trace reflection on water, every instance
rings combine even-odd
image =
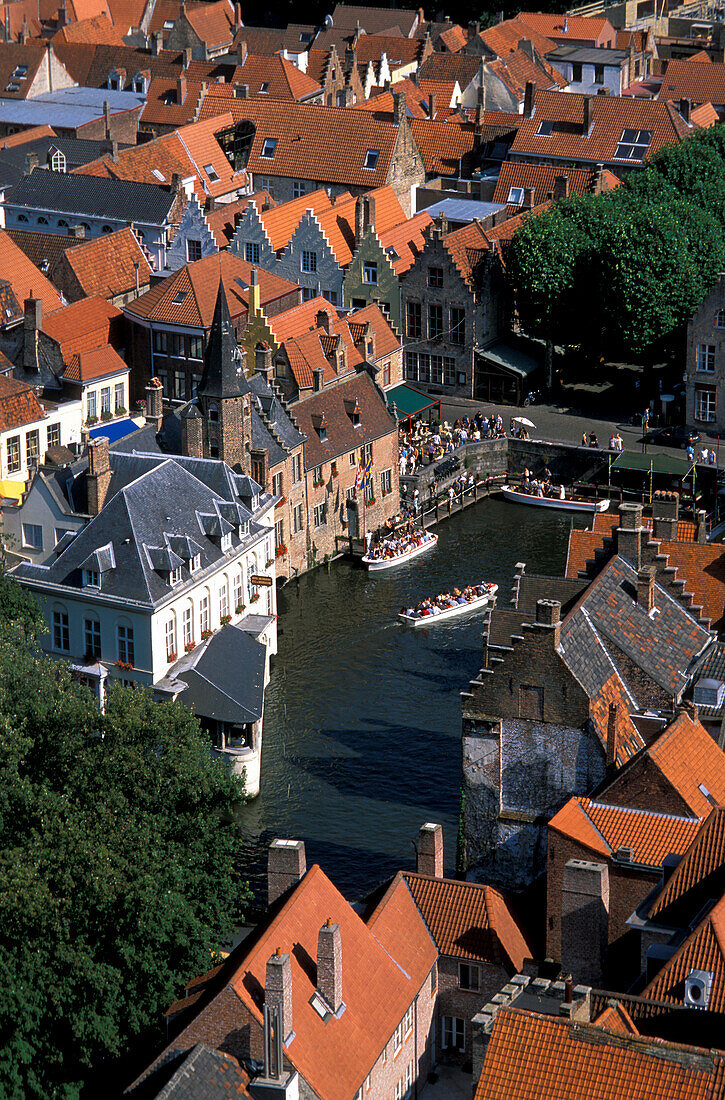
[[[415,631],[396,622],[400,607],[450,587],[487,579],[499,583],[499,602],[508,600],[514,563],[525,560],[528,572],[562,573],[570,524],[583,525],[583,519],[488,499],[440,526],[438,548],[408,564],[372,576],[356,564],[341,560],[288,585],[279,594],[279,650],[266,696],[261,795],[240,813],[244,860],[258,896],[263,898],[265,848],[274,836],[302,838],[306,841],[308,865],[319,862],[347,897],[354,900],[400,867],[413,867],[413,840],[421,823],[430,819],[444,824],[447,870],[453,871],[460,791],[460,693],[481,667],[481,618],[475,615]]]

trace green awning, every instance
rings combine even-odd
[[[478,353],[482,358],[508,371],[512,372],[521,378],[525,378],[532,374],[541,366],[535,359],[520,350],[505,343],[500,342]]]
[[[623,451],[612,461],[612,468],[631,471],[637,471],[647,474],[660,474],[683,478],[689,474],[695,464],[687,458],[680,458],[661,453],[640,453]]]
[[[403,383],[386,392],[386,397],[389,408],[395,407],[395,414],[398,421],[407,419],[433,407],[440,407],[440,399],[433,399],[428,395],[407,384]]]

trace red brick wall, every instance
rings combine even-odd
[[[600,795],[600,800],[608,804],[626,806],[658,812],[687,816],[693,816],[688,806],[670,784],[648,756],[644,755],[630,766],[625,768]]]
[[[459,982],[459,959],[441,956],[438,963],[438,993],[436,1037],[437,1056],[440,1061],[461,1063],[471,1058],[472,1050],[472,1035],[471,1020],[507,982],[510,976],[502,966],[487,964],[479,965],[480,987],[476,992],[461,989]],[[461,1054],[444,1049],[443,1044],[443,1016],[456,1017],[465,1021],[465,1051]]]

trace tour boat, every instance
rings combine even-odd
[[[609,508],[610,500],[604,499],[599,501],[576,498],[566,498],[542,496],[526,492],[513,486],[502,485],[501,492],[505,499],[516,502],[550,509],[592,514],[596,512],[605,512]]]
[[[435,614],[417,614],[409,615],[405,613],[399,613],[398,618],[404,624],[415,627],[436,625],[440,622],[459,616],[480,610],[487,606],[496,594],[498,588],[497,584],[487,582],[483,585],[486,590],[483,594],[470,601],[462,603],[455,603]]]
[[[424,541],[418,545],[410,547],[389,557],[378,558],[367,555],[363,556],[362,561],[370,571],[378,571],[390,568],[407,562],[434,548],[439,538],[436,534],[425,532]]]

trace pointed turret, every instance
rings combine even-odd
[[[225,290],[220,279],[214,315],[204,358],[204,368],[202,378],[197,389],[198,397],[218,400],[242,396],[251,392],[245,376],[245,355],[238,346],[232,324]]]

